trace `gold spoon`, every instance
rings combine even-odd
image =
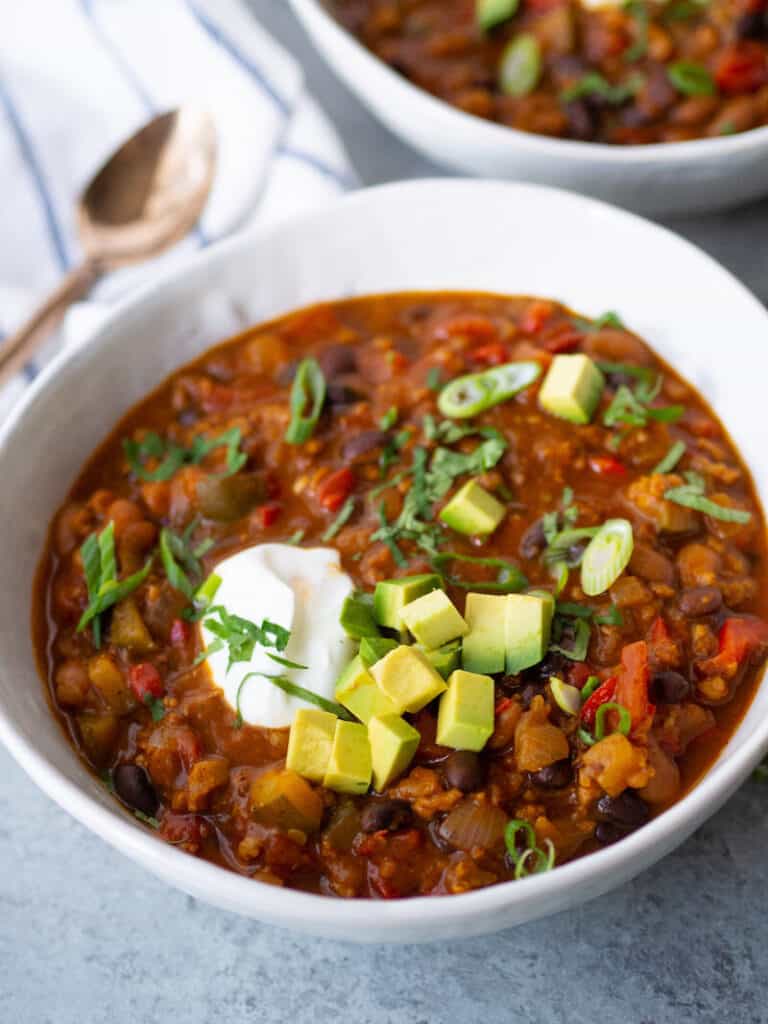
[[[129,139],[110,157],[85,189],[77,205],[77,224],[84,254],[83,263],[68,273],[58,287],[19,330],[0,344],[0,387],[24,366],[59,323],[70,305],[85,296],[103,273],[156,256],[185,236],[198,220],[210,192],[216,161],[216,134],[211,116],[198,109],[183,107],[156,117]]]

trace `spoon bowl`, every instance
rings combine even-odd
[[[78,207],[79,233],[86,253],[109,268],[121,266],[151,257],[182,238],[197,222],[208,198],[215,168],[216,134],[212,118],[204,111],[193,108],[182,108],[161,115],[146,125],[120,147],[100,169],[82,194]]]
[[[105,272],[152,258],[182,239],[196,224],[207,201],[215,173],[217,145],[214,122],[209,114],[195,107],[184,107],[158,115],[127,140],[105,163],[84,190],[77,205],[77,224],[84,255],[83,263],[69,272],[59,285],[20,329],[7,338],[0,349],[0,387],[26,364],[60,322],[69,306],[86,295]]]

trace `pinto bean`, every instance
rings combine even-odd
[[[636,542],[629,566],[629,570],[635,575],[647,581],[663,583],[669,586],[673,586],[676,578],[675,568],[671,560],[655,548],[650,545],[640,542]]]
[[[722,593],[717,587],[711,586],[692,587],[683,591],[679,598],[678,603],[681,610],[689,619],[713,613],[719,609],[723,603]]]

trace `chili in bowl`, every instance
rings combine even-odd
[[[48,375],[14,429],[90,361],[91,378],[104,386],[120,356],[120,339],[151,339],[182,293],[190,306],[176,330],[180,351],[136,345],[141,374],[120,393],[128,408],[78,473],[81,445],[68,456],[66,473],[77,477],[64,501],[48,502],[36,519],[35,531],[51,522],[32,609],[37,656],[62,733],[25,674],[25,696],[17,708],[3,679],[3,738],[62,802],[171,881],[229,907],[338,934],[368,905],[379,937],[429,908],[419,937],[461,933],[552,909],[552,893],[586,896],[658,855],[723,798],[761,753],[753,709],[767,645],[764,525],[759,496],[735,443],[697,390],[631,330],[639,305],[618,294],[618,313],[576,313],[568,304],[540,295],[503,296],[479,291],[395,291],[368,297],[365,273],[358,280],[362,295],[274,317],[210,349],[208,335],[189,335],[205,304],[194,305],[200,277],[181,275],[120,313],[76,363]],[[243,264],[265,253],[312,253],[333,217],[351,259],[357,231],[406,222],[434,182],[377,191],[339,203],[334,213],[273,230],[205,257],[197,273],[229,281],[223,306],[249,292]],[[494,253],[493,231],[469,223],[503,198],[518,227],[546,205],[572,232],[593,203],[524,187],[491,186],[480,203],[467,184],[447,183],[430,193],[453,209],[464,238]],[[705,258],[625,215],[601,211],[633,243],[649,231],[660,264],[670,257],[697,269],[700,281],[729,279]],[[729,281],[729,296],[747,333],[765,316]],[[427,282],[435,263],[399,271],[401,287]],[[147,394],[148,382],[172,358],[170,378]],[[449,281],[466,271],[454,256],[439,271]],[[426,214],[438,258],[441,217]],[[391,227],[379,227],[376,247],[387,252]],[[40,757],[56,758],[54,781],[40,767]],[[377,272],[391,287],[397,280],[385,265]],[[527,286],[533,279],[521,264],[514,272]],[[93,447],[92,428],[72,422]]]
[[[702,212],[749,201],[766,193],[765,165],[768,142],[768,40],[764,0],[655,3],[642,0],[596,5],[588,0],[422,0],[407,4],[383,0],[292,0],[292,7],[331,66],[388,127],[433,160],[466,172],[563,186],[657,215]]]

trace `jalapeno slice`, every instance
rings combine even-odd
[[[532,384],[540,377],[542,370],[540,364],[535,361],[520,361],[501,365],[480,373],[466,375],[455,379],[444,387],[438,397],[438,408],[444,416],[452,418],[469,418],[514,396]]]

